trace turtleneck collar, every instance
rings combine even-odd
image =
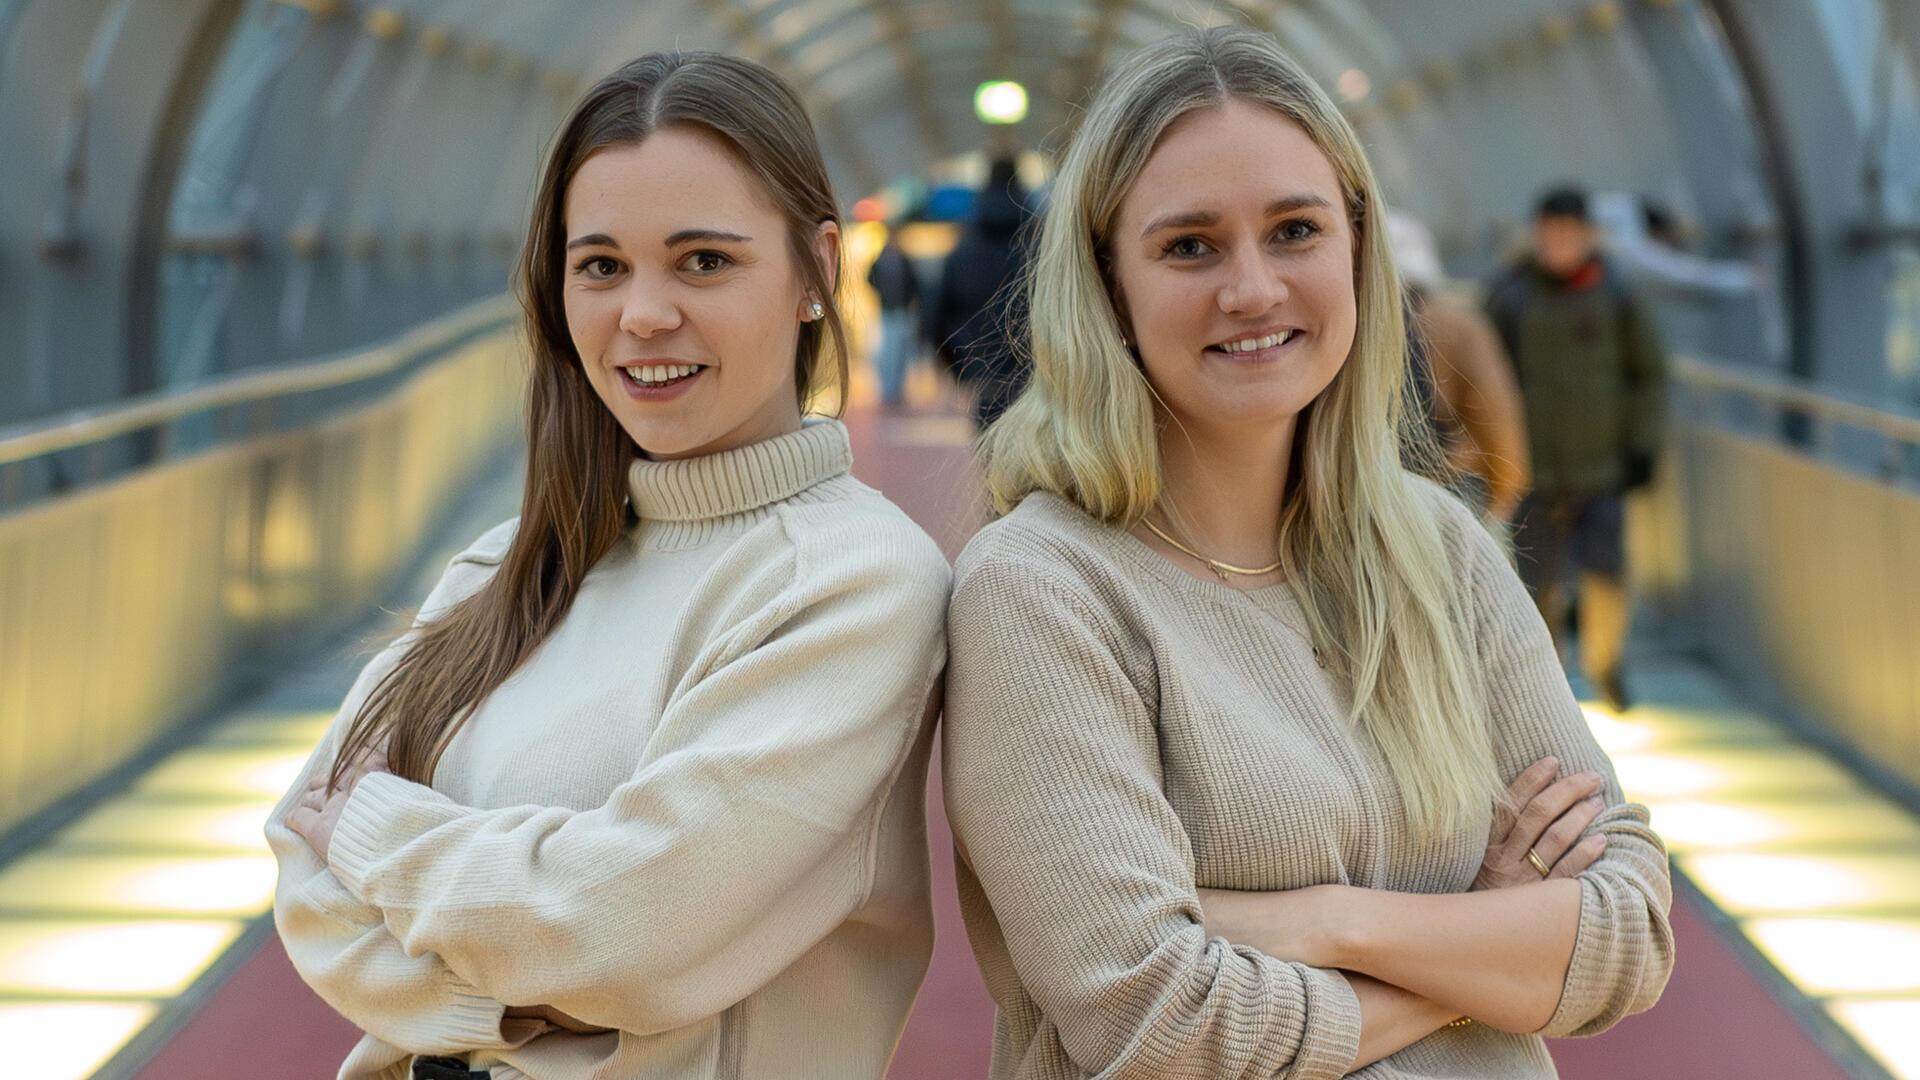
[[[628,487],[633,509],[642,524],[671,523],[693,527],[703,535],[724,519],[755,513],[850,471],[852,457],[848,433],[841,421],[828,419],[806,422],[801,429],[754,444],[708,455],[667,461],[637,460],[629,467]]]

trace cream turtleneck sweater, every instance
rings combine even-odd
[[[381,773],[362,780],[348,802],[325,865],[281,821],[309,775],[329,764],[349,720],[408,643],[404,637],[370,663],[266,831],[281,868],[275,919],[295,966],[326,1001],[368,1033],[340,1069],[340,1078],[404,1078],[411,1054],[462,1054],[500,1080],[880,1077],[927,966],[932,941],[923,793],[935,692],[944,661],[943,616],[949,568],[933,542],[889,501],[851,477],[848,435],[839,422],[819,422],[759,444],[694,460],[635,463],[629,482],[638,525],[592,569],[567,618],[519,671],[481,703],[450,745],[430,788]],[[423,621],[478,589],[497,568],[515,529],[508,521],[456,557],[422,609]],[[505,1005],[546,1004],[613,1032],[587,1037],[501,1016]]]

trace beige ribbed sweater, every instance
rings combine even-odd
[[[274,814],[267,834],[281,865],[275,919],[296,967],[324,999],[368,1034],[339,1070],[340,1078],[404,1078],[411,1053],[463,1053],[504,1080],[877,1078],[883,1073],[929,959],[932,935],[923,795],[932,703],[944,659],[943,622],[949,568],[935,544],[891,503],[847,474],[851,456],[844,426],[823,421],[757,445],[705,458],[635,464],[629,482],[639,525],[592,570],[568,616],[525,666],[483,702],[452,743],[430,788],[383,774],[366,777],[351,796],[330,848],[330,869]],[[475,590],[496,570],[514,526],[506,523],[456,557],[423,609],[423,619]],[[582,1037],[532,1021],[502,1022],[503,1004],[546,1004],[616,1032]],[[346,724],[405,639],[363,671],[307,772],[329,763]]]
[[[1060,497],[1036,493],[973,540],[956,566],[942,763],[950,818],[967,862],[960,867],[961,901],[976,954],[998,1007],[991,1076],[997,1080],[1339,1078],[1356,1058],[1360,1021],[1357,999],[1341,974],[1278,960],[1205,933],[1195,889],[1282,890],[1327,883],[1424,893],[1466,892],[1483,857],[1489,821],[1484,817],[1435,842],[1410,837],[1396,788],[1368,742],[1344,721],[1346,694],[1315,662],[1301,610],[1287,585],[1242,592],[1189,575],[1126,532],[1097,522]],[[1584,876],[1577,944],[1560,1005],[1545,1035],[1592,1033],[1655,1001],[1672,963],[1667,859],[1642,807],[1623,803],[1609,763],[1590,735],[1534,608],[1495,544],[1453,499],[1430,490],[1474,617],[1473,640],[1487,677],[1500,772],[1507,778],[1549,753],[1571,770],[1602,770],[1610,803],[1594,826],[1611,838],[1603,858]],[[1354,1075],[1368,1077],[1529,1078],[1555,1075],[1543,1040],[1475,1025],[1444,1029]]]

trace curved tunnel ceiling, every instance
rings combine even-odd
[[[756,58],[791,79],[813,110],[838,178],[849,192],[863,191],[981,145],[987,136],[972,114],[972,89],[987,78],[1017,78],[1033,92],[1032,112],[1013,134],[1020,143],[1036,146],[1069,121],[1072,109],[1108,63],[1132,48],[1184,26],[1237,22],[1273,31],[1315,75],[1332,86],[1349,67],[1365,71],[1371,94],[1353,102],[1358,120],[1376,127],[1375,136],[1393,140],[1391,113],[1426,85],[1444,84],[1480,62],[1516,61],[1529,48],[1553,46],[1555,37],[1619,21],[1619,4],[1610,0],[1570,6],[1565,0],[1504,0],[1499,4],[1438,4],[1426,0],[879,0],[575,0],[564,17],[517,0],[404,0],[391,6],[406,18],[447,28],[457,39],[489,42],[573,83],[590,79],[634,55],[660,47],[719,48]]]

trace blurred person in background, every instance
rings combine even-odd
[[[1494,328],[1478,310],[1447,291],[1445,275],[1431,231],[1420,220],[1404,213],[1389,213],[1386,226],[1395,261],[1408,296],[1410,369],[1421,412],[1415,420],[1426,425],[1445,457],[1437,478],[1449,483],[1468,502],[1505,526],[1511,524],[1530,483],[1526,426],[1511,367]]]
[[[1015,347],[1018,297],[1012,285],[1025,265],[1026,253],[1019,233],[1029,217],[1028,192],[1017,176],[1012,158],[995,159],[962,237],[944,262],[937,294],[926,316],[928,336],[955,378],[975,388],[974,421],[981,431],[993,423],[1024,388],[1029,368]]]
[[[1548,190],[1536,204],[1529,251],[1494,277],[1487,290],[1487,312],[1507,349],[1524,401],[1534,488],[1519,510],[1514,540],[1520,571],[1557,640],[1565,633],[1568,578],[1577,581],[1580,667],[1609,705],[1619,711],[1631,706],[1622,663],[1629,622],[1624,541],[1624,495],[1651,483],[1664,432],[1666,354],[1653,318],[1620,271],[1600,253],[1585,191],[1569,186]]]
[[[897,411],[904,405],[907,374],[916,354],[918,334],[914,319],[922,298],[916,272],[898,242],[898,231],[902,221],[889,222],[886,243],[869,269],[867,280],[876,293],[881,312],[880,340],[875,363],[880,382],[882,406],[889,411]]]

